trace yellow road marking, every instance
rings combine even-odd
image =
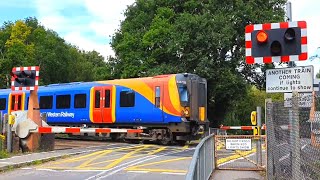
[[[153,151],[148,153],[148,155],[152,155],[160,152],[168,148],[166,147],[161,147],[157,149],[156,149]],[[89,164],[92,165],[97,165],[101,164],[106,163],[117,160],[118,158],[114,159],[108,160],[107,161],[103,161],[95,163]],[[129,157],[126,159],[130,159],[138,157],[145,156],[144,153],[143,155],[138,155]],[[176,151],[174,148],[173,151]]]
[[[98,159],[103,156],[112,152],[112,150],[106,150],[106,151],[96,156],[95,157],[88,160],[84,162],[80,165],[77,167],[75,168],[81,168],[86,166],[90,166],[91,164],[90,163]]]
[[[88,158],[92,156],[98,155],[105,152],[106,151],[110,151],[110,150],[114,151],[118,151],[131,149],[139,147],[143,147],[145,145],[138,145],[140,146],[124,147],[126,148],[119,147],[112,149],[103,150],[95,152],[85,155],[78,157],[73,158],[60,161],[53,163],[54,164],[58,164],[71,162],[75,162]]]
[[[144,146],[144,147],[137,149],[129,153],[128,153],[120,158],[117,159],[117,160],[106,166],[104,167],[107,169],[111,168],[117,165],[123,161],[130,158],[132,155],[140,151],[149,147],[151,146]]]
[[[106,151],[110,151],[108,150],[101,150],[103,151],[99,151],[92,153],[82,156],[74,158],[64,160],[53,163],[54,164],[58,164],[70,162],[74,162],[82,160],[87,158],[93,156],[103,153]]]
[[[58,167],[50,166],[40,166],[40,168],[61,169],[87,170],[93,169],[98,170],[104,170],[109,169],[119,164],[125,160],[143,156],[145,156],[145,154],[137,155],[133,155],[136,153],[141,151],[145,152],[147,148],[155,146],[153,145],[139,145],[141,146],[137,146],[121,148],[109,149],[95,152],[82,156],[64,160],[54,163],[52,163],[52,165],[56,165],[64,163],[78,162],[83,160],[85,161],[78,166],[74,167],[71,166],[69,167],[56,166]],[[113,152],[118,152],[124,150],[129,150],[135,148],[139,148],[135,150],[126,154],[122,153],[116,154],[116,155],[125,155],[120,158],[116,158],[104,161],[98,162],[93,162],[100,158],[104,157],[103,156]],[[167,149],[168,148],[169,147],[156,147],[158,148],[146,154],[151,155],[152,155],[160,152]],[[151,164],[156,164],[174,161],[186,159],[190,158],[192,157],[184,157],[182,158],[172,159],[159,162],[155,162]],[[188,148],[188,146],[184,146],[184,147],[176,149],[168,149],[169,150],[175,152],[175,151],[179,152],[180,151],[181,152]],[[108,162],[112,162],[112,163],[104,167],[92,167],[94,166],[105,163],[110,163]],[[163,170],[163,172],[183,172],[179,170],[177,171],[167,171]],[[142,164],[138,167],[143,166]],[[161,171],[159,170],[153,170],[156,171]],[[144,164],[147,165],[149,164]]]
[[[189,148],[189,145],[186,145],[180,149],[185,150]]]
[[[160,148],[159,148],[153,151],[148,153],[148,155],[150,155],[158,153],[166,149],[168,147],[162,147]]]
[[[136,169],[127,169],[125,170],[132,171],[142,171],[157,172],[164,172],[179,173],[187,173],[187,170],[179,170],[163,169],[155,169],[143,168],[140,168]]]
[[[236,152],[237,154],[223,158],[217,160],[217,165],[219,165],[226,162],[236,159],[240,158],[241,157],[246,156],[255,152],[256,152],[256,149],[253,149],[249,151],[240,152]]]
[[[140,167],[148,166],[158,164],[169,162],[177,161],[181,160],[190,159],[193,157],[183,157],[181,158],[170,159],[166,160],[160,161],[144,164],[130,167],[125,169],[125,170],[130,171],[143,171],[160,172],[171,172],[184,173],[188,171],[183,170],[179,170],[163,169],[141,168]]]

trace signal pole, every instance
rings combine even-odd
[[[287,21],[290,22],[292,21],[292,9],[291,6],[292,8],[291,3],[289,0],[286,4],[286,13]],[[291,60],[288,64],[288,67],[293,67],[294,66],[294,62],[292,61]]]
[[[286,5],[286,13],[287,21],[290,22],[292,21],[292,12],[291,3],[289,0]]]

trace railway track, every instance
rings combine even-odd
[[[74,136],[68,137],[60,136],[56,136],[55,141],[55,150],[68,149],[76,148],[80,148],[92,146],[101,146],[106,145],[111,143],[122,144],[142,144],[142,142],[140,141],[135,143],[129,142],[124,142],[114,141],[109,138],[103,137],[80,136]],[[186,144],[191,147],[195,147],[198,143],[200,141],[193,141],[189,143]],[[156,143],[152,142],[144,141],[143,144],[151,144],[156,145]],[[173,144],[170,145],[177,146],[182,146],[175,143]]]
[[[56,138],[55,141],[55,150],[69,149],[76,148],[82,148],[92,146],[100,146],[108,144],[110,141],[108,142],[100,140],[81,140],[73,138]]]

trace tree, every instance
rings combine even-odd
[[[320,69],[319,72],[315,75],[317,76],[315,77],[320,79]]]
[[[149,1],[137,0],[135,4],[129,6],[125,13],[126,18],[121,24],[120,28],[114,35],[112,39],[111,45],[115,52],[116,57],[109,62],[115,67],[114,74],[117,77],[136,77],[153,75],[157,74],[187,72],[194,73],[206,78],[208,82],[208,100],[209,118],[216,126],[223,120],[228,110],[246,94],[248,82],[255,84],[258,83],[263,83],[263,76],[253,71],[256,67],[244,64],[244,30],[246,25],[250,23],[259,23],[283,21],[284,13],[282,8],[285,2],[284,0],[262,0],[258,1],[236,0],[231,1],[205,0],[188,0],[184,1],[176,0],[157,0]]]
[[[0,80],[1,88],[8,88],[10,85],[10,79],[9,75],[12,67],[19,66],[40,66],[40,84],[43,85],[54,83],[59,83],[77,81],[88,81],[108,79],[111,78],[111,67],[106,63],[104,58],[97,51],[90,51],[88,52],[79,50],[79,48],[65,42],[63,38],[59,37],[57,33],[52,30],[47,29],[41,25],[36,18],[29,17],[24,20],[18,20],[14,23],[6,21],[0,29]]]

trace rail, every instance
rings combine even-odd
[[[186,180],[208,180],[210,177],[214,169],[214,137],[213,139],[214,134],[211,134],[203,139],[197,146],[193,155],[192,160],[189,166],[188,172],[186,178]]]

